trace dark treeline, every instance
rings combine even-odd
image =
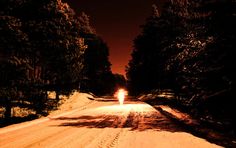
[[[109,61],[109,48],[106,43],[102,40],[102,38],[97,35],[95,30],[90,24],[89,16],[84,13],[82,13],[78,18],[81,27],[80,32],[80,36],[85,39],[84,40],[84,41],[87,46],[87,47],[84,54],[84,60],[83,77],[81,81],[80,88],[82,91],[95,93],[97,95],[109,95],[113,94],[115,90],[119,87],[125,87],[126,85],[126,81],[123,75],[117,74],[113,74],[111,70],[111,64]]]
[[[114,81],[114,77],[111,71],[111,65],[108,58],[109,56],[109,49],[107,45],[100,37],[96,35],[95,30],[90,26],[89,17],[84,13],[83,12],[79,18],[80,25],[84,27],[81,30],[81,35],[85,40],[85,44],[89,45],[88,46],[84,55],[84,72],[83,70],[84,77],[81,85],[81,89],[85,91],[90,91],[98,95],[103,95],[107,93],[112,92],[114,87],[113,88],[114,83],[111,82]]]
[[[137,95],[141,93],[146,93],[155,90],[172,89],[177,96],[178,102],[191,108],[198,111],[198,114],[202,114],[211,115],[216,118],[228,118],[226,119],[235,122],[234,108],[235,106],[235,93],[236,47],[236,31],[235,25],[236,9],[236,2],[233,0],[171,0],[165,4],[164,8],[159,12],[156,6],[153,6],[153,12],[151,16],[147,18],[145,23],[142,27],[142,32],[135,38],[133,48],[132,57],[126,69],[128,81],[128,85],[130,92]]]
[[[89,23],[89,18],[84,12],[79,16],[76,15],[69,5],[58,0],[42,0],[38,1],[32,0],[1,0],[0,3],[0,89],[0,108],[4,108],[4,118],[9,119],[12,114],[12,108],[17,106],[23,108],[33,109],[39,115],[47,114],[48,102],[47,91],[56,91],[56,98],[54,104],[59,103],[59,94],[68,95],[75,90],[86,90],[100,95],[113,92],[115,86],[115,82],[118,81],[117,76],[112,74],[108,58],[109,54],[109,50],[106,44],[96,33]]]

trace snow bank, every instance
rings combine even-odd
[[[139,97],[137,98],[141,101],[145,101],[143,102],[156,99],[158,96],[157,94],[144,94]]]
[[[94,96],[92,94],[84,93],[74,92],[73,94],[68,97],[62,96],[63,99],[62,100],[60,103],[61,104],[56,111],[51,112],[49,115],[52,116],[50,115],[55,115],[68,111],[76,109],[84,106],[90,103],[94,100]]]
[[[158,99],[162,98],[169,99],[174,99],[174,94],[172,90],[167,89],[165,90],[152,90],[150,93],[146,94],[142,94],[137,98],[140,100],[146,102],[144,101],[149,101],[154,100],[160,98]]]

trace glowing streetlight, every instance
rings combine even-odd
[[[119,89],[115,94],[115,97],[117,97],[119,101],[120,105],[123,105],[126,94],[127,96],[127,91],[123,89]]]

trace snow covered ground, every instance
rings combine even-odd
[[[190,148],[199,147],[203,148],[220,147],[205,140],[188,133],[183,129],[175,124],[149,105],[143,102],[125,101],[123,105],[119,105],[118,101],[112,98],[108,102],[104,99],[98,99],[92,100],[87,98],[92,98],[93,96],[87,94],[75,93],[60,108],[58,111],[51,113],[48,117],[32,121],[14,125],[0,129],[0,148],[23,147],[49,147],[53,148],[66,147],[82,148],[86,147],[90,148],[103,147],[135,148],[172,147],[192,147]]]

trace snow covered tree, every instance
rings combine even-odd
[[[8,120],[11,116],[11,109],[16,104],[12,103],[17,100],[20,96],[19,91],[21,90],[21,86],[28,81],[27,76],[27,71],[30,67],[29,59],[28,55],[29,49],[28,37],[26,33],[22,29],[22,21],[19,19],[9,14],[8,11],[2,11],[5,9],[7,10],[13,8],[7,3],[2,3],[5,1],[1,1],[0,5],[5,8],[0,10],[0,69],[1,67],[0,76],[0,106],[4,107],[5,109],[4,117]]]
[[[195,108],[203,113],[211,114],[218,118],[226,113],[233,118],[229,120],[235,120],[232,114],[234,106],[235,76],[235,67],[233,64],[235,61],[235,22],[235,1],[231,0],[216,0],[210,1],[198,0],[178,0],[167,2],[160,15],[154,8],[153,15],[148,19],[142,28],[142,32],[134,41],[134,49],[132,53],[132,58],[127,68],[127,75],[128,81],[131,91],[138,93],[159,88],[171,88],[178,94],[185,95],[180,98],[185,98],[182,103],[188,106]]]
[[[14,96],[1,96],[1,98],[8,98],[8,100],[18,99],[17,95],[14,95],[11,90],[14,90],[16,94],[21,94],[21,98],[24,98],[31,103],[32,106],[39,114],[43,109],[44,102],[41,96],[45,96],[45,92],[48,90],[53,90],[57,92],[57,97],[61,93],[65,93],[67,94],[74,89],[78,89],[79,83],[81,79],[81,72],[83,68],[83,54],[85,50],[84,40],[80,37],[79,32],[80,26],[72,9],[65,3],[63,3],[59,0],[45,0],[41,1],[27,0],[21,0],[17,1],[11,0],[4,0],[0,2],[1,8],[0,13],[0,19],[1,23],[0,28],[1,48],[0,52],[1,58],[1,67],[3,71],[1,71],[1,91],[6,91],[0,95],[11,94]],[[10,102],[5,104],[10,106]],[[9,114],[9,109],[5,112]],[[26,83],[21,82],[25,79]],[[12,89],[5,89],[6,87]],[[13,78],[13,72],[15,76]]]
[[[66,3],[63,3],[59,0],[53,0],[51,1],[45,1],[39,4],[33,1],[29,2],[29,5],[35,6],[34,10],[30,7],[25,6],[25,11],[30,11],[35,14],[33,17],[29,16],[26,18],[26,22],[25,29],[29,35],[30,39],[34,46],[33,48],[37,54],[37,63],[42,69],[42,73],[41,78],[44,82],[48,82],[52,86],[51,89],[60,92],[70,91],[75,88],[75,84],[79,85],[79,82],[83,65],[82,61],[82,57],[85,47],[83,44],[83,39],[79,35],[79,25],[74,12]]]
[[[234,49],[235,49],[235,26],[235,20],[235,2],[226,0],[220,1],[189,1],[184,5],[186,12],[182,17],[182,22],[185,29],[185,33],[178,37],[176,41],[172,45],[177,49],[178,53],[170,61],[172,60],[169,65],[177,73],[175,73],[179,91],[185,94],[187,104],[197,107],[202,114],[210,114],[218,118],[225,116],[226,112],[230,116],[234,104],[233,93],[235,89],[235,73],[234,71],[235,67],[232,63],[236,62],[234,57],[236,56]],[[228,99],[221,100],[226,97]]]
[[[141,26],[142,28],[142,32],[134,41],[134,49],[132,53],[132,58],[130,61],[126,71],[127,71],[128,84],[132,92],[140,93],[140,92],[158,88],[159,89],[164,88],[171,87],[169,82],[171,79],[169,74],[166,70],[166,63],[170,56],[175,53],[174,49],[168,48],[172,43],[180,32],[178,19],[174,18],[171,13],[166,11],[161,14],[158,12],[157,8],[154,4],[152,14],[146,21],[145,25]]]

